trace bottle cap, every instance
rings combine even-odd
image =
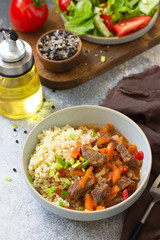
[[[32,54],[32,50],[29,44],[26,42],[18,39],[18,35],[14,30],[8,29],[2,31],[4,39],[0,44],[0,75],[13,77],[22,75],[26,73],[32,66],[34,62],[33,56]]]

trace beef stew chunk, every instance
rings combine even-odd
[[[101,171],[95,174],[95,177],[97,181],[99,181],[97,180],[101,177],[104,177],[109,171],[110,170],[105,167],[103,167]]]
[[[80,198],[80,197],[84,192],[88,190],[93,186],[94,182],[92,178],[89,178],[86,183],[84,188],[82,188],[79,184],[80,181],[76,181],[71,185],[70,186],[68,189],[68,192],[72,198],[76,200]]]
[[[120,178],[117,182],[117,184],[120,189],[121,190],[125,189],[127,187],[131,184],[135,182],[129,178],[128,178],[124,176]]]
[[[104,178],[100,178],[95,188],[91,193],[92,197],[93,197],[93,201],[97,203],[97,205],[100,201],[105,199],[106,195],[106,194],[109,190],[110,188],[108,184],[106,183],[106,179]]]
[[[104,154],[102,154],[93,150],[92,148],[88,146],[84,146],[82,145],[81,149],[82,155],[85,159],[89,160],[89,164],[96,167],[103,165],[108,159],[106,155]]]
[[[131,166],[135,166],[136,164],[136,162],[132,155],[131,155],[127,149],[124,145],[123,143],[119,143],[116,148],[119,153],[120,153],[121,157],[123,160],[123,162]]]
[[[140,179],[140,178],[136,176],[135,172],[131,169],[130,168],[127,172],[126,176],[131,179],[137,181],[141,180]]]

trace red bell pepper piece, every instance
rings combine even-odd
[[[135,158],[139,160],[143,160],[144,156],[144,153],[141,151],[137,152],[137,154],[135,156]]]
[[[67,171],[63,168],[61,168],[60,171],[60,175],[63,177],[65,177],[67,173]]]
[[[126,189],[125,188],[122,192],[123,201],[124,199],[125,201],[128,197],[128,190]]]

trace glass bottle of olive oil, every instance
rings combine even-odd
[[[22,40],[18,40],[18,36],[13,30],[9,29],[10,30],[3,30],[3,34],[5,39],[0,45],[0,114],[12,119],[18,119],[25,118],[30,116],[34,113],[41,107],[42,101],[42,90],[39,77],[34,63],[34,59],[32,54],[32,50],[29,44]]]

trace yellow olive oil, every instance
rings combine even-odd
[[[18,119],[25,118],[30,116],[34,113],[41,107],[42,101],[42,90],[39,77],[36,68],[34,64],[32,68],[29,72],[28,72],[22,76],[13,78],[0,76],[0,114],[4,115],[6,117],[13,119]]]

